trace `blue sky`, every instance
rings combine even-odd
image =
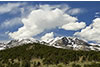
[[[98,19],[99,21],[100,13],[100,2],[93,1],[93,2],[91,1],[87,2],[89,1],[84,2],[86,1],[67,1],[69,2],[65,1],[58,1],[60,2],[54,1],[46,1],[42,2],[40,1],[22,2],[2,2],[4,1],[0,2],[0,42],[7,41],[11,39],[15,39],[13,38],[19,36],[16,32],[14,35],[14,32],[19,31],[17,30],[24,26],[27,22],[26,23],[22,21],[23,19],[28,17],[28,16],[34,16],[29,14],[31,13],[31,12],[35,10],[41,9],[40,5],[50,5],[50,6],[46,8],[50,8],[50,7],[55,5],[59,5],[60,7],[55,6],[51,11],[56,8],[59,8],[60,10],[67,9],[64,12],[64,14],[66,14],[70,16],[71,18],[73,17],[77,18],[77,21],[74,21],[74,23],[78,22],[78,23],[84,22],[86,26],[78,28],[77,30],[71,29],[65,29],[68,27],[64,26],[64,28],[63,29],[62,26],[67,24],[63,23],[62,25],[57,25],[57,24],[54,26],[58,26],[56,27],[45,27],[42,29],[41,30],[36,28],[36,29],[40,31],[35,34],[36,33],[32,33],[29,31],[27,32],[30,32],[30,35],[29,37],[31,37],[31,36],[35,38],[39,39],[43,36],[44,36],[48,33],[53,32],[53,35],[54,37],[59,36],[74,36],[75,33],[78,32],[78,34],[75,34],[79,37],[88,40],[86,41],[91,41],[99,44],[100,40],[95,38],[97,36],[97,32],[99,35],[99,32],[95,31],[96,32],[94,33],[91,32],[94,32],[94,31],[92,31],[92,27],[94,28],[92,24],[93,24],[93,19],[94,20],[96,20],[94,23],[98,23],[98,24],[100,23],[95,19]],[[87,31],[81,32],[83,30],[87,29],[88,26],[91,28],[89,29],[90,33],[92,33],[89,37],[86,37],[90,34],[87,34]],[[92,35],[95,35],[94,39],[91,39]],[[24,34],[29,34],[29,33],[25,32]],[[46,7],[42,6],[43,9],[46,9],[44,8]],[[96,30],[99,30],[99,28],[97,29],[96,27]],[[67,7],[63,7],[65,6],[67,5]],[[36,16],[37,18],[36,19],[39,17],[37,16]],[[33,22],[34,24],[34,20],[31,23]],[[76,11],[76,12],[73,11],[77,10]],[[29,19],[31,17],[27,18]],[[77,25],[79,26],[81,24]],[[77,27],[76,25],[75,28]],[[33,27],[32,29],[34,30]],[[11,33],[10,35],[8,34]],[[84,33],[85,35],[82,34]],[[34,17],[32,18],[34,19]],[[24,19],[26,20],[28,19]],[[53,20],[55,20],[54,18]],[[40,24],[42,24],[41,22]],[[59,28],[60,26],[61,28]],[[19,33],[21,34],[23,33]],[[17,36],[15,36],[16,34]],[[28,35],[26,36],[28,37]],[[23,35],[20,35],[21,36]]]

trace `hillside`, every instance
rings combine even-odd
[[[9,48],[5,50],[1,50],[0,53],[0,67],[82,67],[80,66],[87,67],[94,67],[95,64],[95,67],[100,67],[100,52],[98,51],[80,51],[82,50],[77,51],[64,49],[52,47],[53,46],[48,46],[37,43],[32,43],[34,44],[26,44],[19,46],[11,48]]]

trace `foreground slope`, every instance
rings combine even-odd
[[[38,43],[34,43],[32,44],[26,44],[11,48],[9,48],[5,50],[1,50],[0,53],[0,67],[53,67],[53,66],[57,67],[61,66],[59,67],[69,67],[80,66],[84,65],[82,66],[87,67],[89,66],[90,67],[92,64],[92,66],[95,65],[95,66],[96,67],[97,64],[97,67],[100,67],[100,52],[98,51],[76,51],[63,49],[57,48],[50,46],[43,45]],[[89,61],[89,64],[86,64],[88,63]],[[78,63],[78,65],[75,64]],[[87,63],[83,63],[86,62],[87,62]],[[94,63],[95,61],[95,64]],[[71,64],[72,63],[74,64]]]

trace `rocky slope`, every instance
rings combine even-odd
[[[80,39],[73,37],[57,37],[53,39],[48,42],[41,42],[47,45],[49,44],[49,46],[53,46],[57,48],[69,49],[78,50],[83,50],[87,51],[92,50],[100,51],[100,46],[96,45],[93,45],[89,44],[86,42]]]

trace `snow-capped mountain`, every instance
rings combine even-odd
[[[89,44],[83,40],[79,39],[75,37],[57,37],[55,38],[51,40],[50,39],[48,43],[44,42],[45,43],[48,45],[49,43],[49,46],[53,46],[57,48],[69,49],[78,50],[86,50],[87,51],[92,50],[96,50],[100,51],[100,46],[95,46],[97,45],[94,46],[90,44]]]
[[[40,41],[33,38],[27,38],[29,39],[26,38],[22,39],[12,40],[4,44],[5,43],[0,43],[0,50],[7,49],[5,48],[10,48],[21,45],[29,43],[38,43],[43,44],[49,46],[53,46],[57,48],[69,49],[76,50],[83,50],[87,51],[91,50],[100,51],[100,46],[96,45],[93,45],[89,44],[83,40],[80,39],[75,37],[58,37],[51,39],[45,42],[46,41]]]
[[[39,43],[39,41],[33,38],[27,38],[29,39],[25,38],[23,39],[21,39],[11,40],[6,43],[0,43],[0,50],[7,49],[5,48],[10,48],[21,45],[29,43]]]
[[[25,38],[23,39],[12,40],[7,43],[6,44],[7,48],[9,48],[21,45],[29,43],[38,43],[39,41],[33,38],[27,38],[29,39]]]

